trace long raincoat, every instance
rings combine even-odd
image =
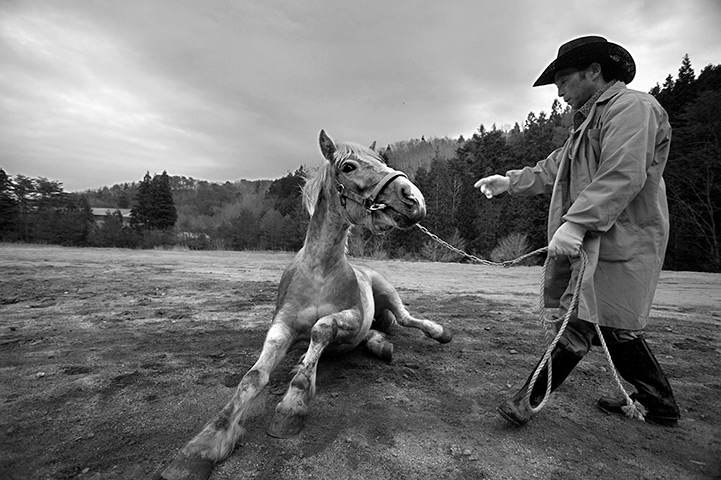
[[[529,195],[551,192],[548,223],[548,241],[564,221],[576,223],[588,230],[582,245],[589,257],[581,288],[578,318],[604,326],[632,330],[642,330],[646,325],[663,262],[668,239],[669,220],[665,186],[662,176],[669,152],[671,129],[666,112],[651,95],[627,88],[623,82],[617,82],[598,98],[584,122],[571,133],[565,145],[534,166],[507,172],[510,182],[509,193]],[[557,307],[570,278],[570,264],[566,256],[550,260],[546,273],[544,299],[547,308]]]

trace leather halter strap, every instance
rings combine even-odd
[[[341,201],[342,206],[345,208],[347,198],[363,206],[366,210],[366,214],[370,214],[374,211],[387,208],[387,204],[377,203],[377,198],[386,186],[398,177],[408,178],[404,173],[396,170],[392,170],[382,179],[378,183],[366,198],[354,192],[347,189],[341,182],[336,179],[337,188]]]

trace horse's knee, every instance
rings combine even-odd
[[[268,374],[263,374],[260,370],[252,369],[246,373],[242,379],[237,389],[242,393],[250,391],[254,392],[258,391],[264,387],[268,380]]]
[[[328,322],[318,321],[313,327],[311,333],[311,341],[322,344],[327,344],[331,342],[336,336],[338,332],[338,327],[336,322]]]

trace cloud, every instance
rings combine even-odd
[[[615,0],[611,6],[587,2],[432,2],[400,1],[338,2],[327,0],[300,2],[270,0],[265,2],[138,0],[95,2],[69,1],[6,2],[0,5],[0,147],[4,154],[1,165],[9,174],[44,176],[63,182],[69,191],[141,179],[145,172],[192,176],[213,181],[279,177],[303,164],[314,167],[320,160],[317,144],[317,132],[324,127],[335,139],[382,145],[411,138],[470,135],[480,126],[522,124],[529,112],[549,109],[555,93],[552,87],[530,88],[533,81],[554,56],[559,44],[580,34],[602,34],[628,48],[637,60],[640,73],[632,86],[645,91],[678,69],[684,53],[689,53],[698,74],[705,63],[719,63],[721,9],[715,0],[684,2]]]

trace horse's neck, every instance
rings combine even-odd
[[[345,252],[350,228],[349,224],[327,198],[321,198],[318,203],[314,213],[310,220],[303,248],[304,256],[308,259],[312,259],[313,263],[320,263],[329,268],[334,268],[340,263],[348,262]]]

